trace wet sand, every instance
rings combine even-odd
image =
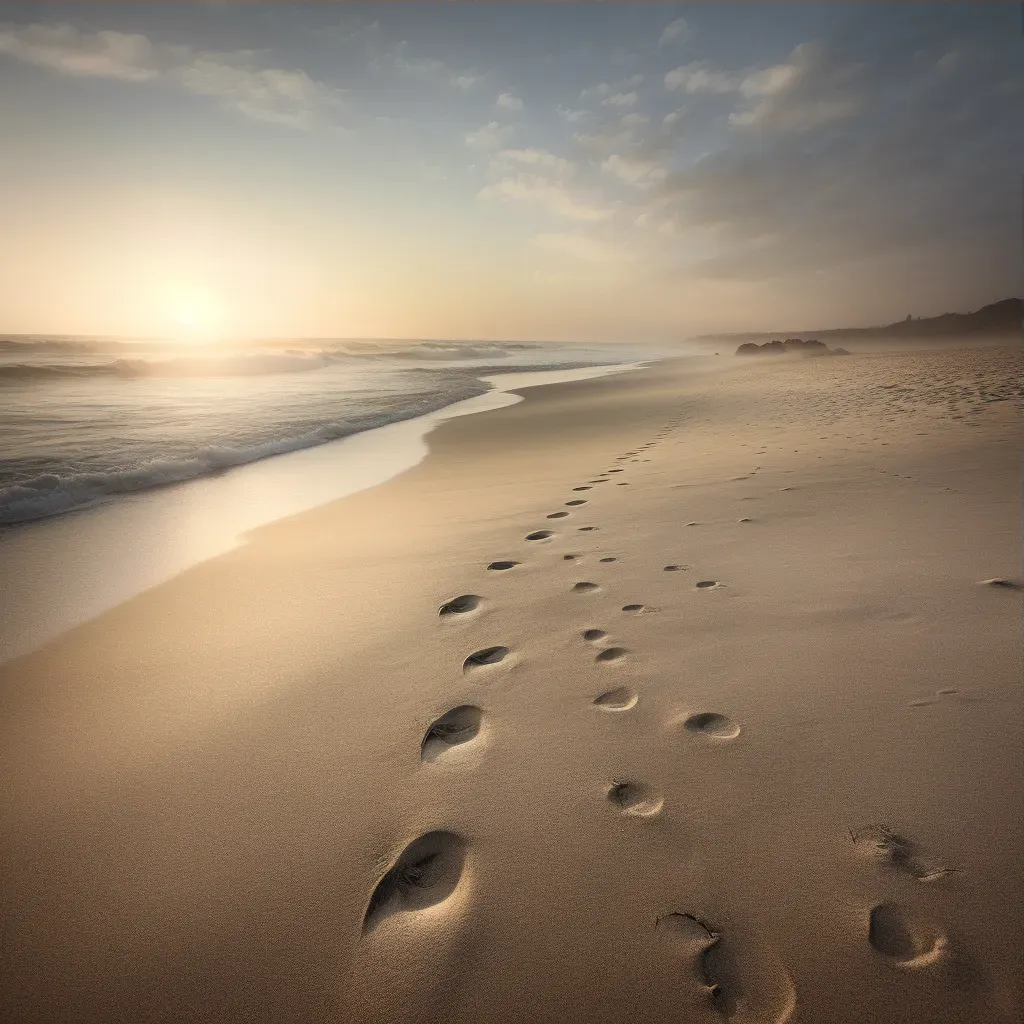
[[[996,348],[795,361],[682,360],[612,378],[529,389],[519,405],[447,422],[430,435],[427,459],[388,483],[256,531],[245,546],[198,566],[0,669],[4,844],[3,1018],[11,1021],[641,1021],[1018,1022],[1024,1005],[1019,962],[1023,934],[1019,540],[1019,352]]]

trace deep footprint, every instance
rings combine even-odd
[[[868,923],[868,939],[873,948],[887,958],[906,965],[920,966],[932,962],[940,956],[945,946],[945,938],[938,934],[929,934],[909,922],[899,907],[892,903],[883,903],[871,908]]]
[[[495,561],[488,564],[487,569],[493,571],[503,571],[511,569],[520,564],[519,562],[510,560],[503,560],[499,561]]]
[[[477,595],[462,595],[447,602],[441,606],[438,613],[441,617],[464,614],[474,610],[479,606],[483,599]]]
[[[621,647],[611,647],[601,651],[597,656],[595,660],[600,663],[610,663],[619,661],[625,658],[628,653],[628,649]]]
[[[448,831],[434,831],[421,836],[408,845],[388,869],[375,887],[363,917],[364,935],[383,920],[397,913],[422,910],[446,900],[457,888],[463,869],[467,844],[461,836]]]
[[[565,517],[569,515],[570,513],[563,511],[552,513],[547,515],[546,518],[551,519],[557,519]]]
[[[683,724],[687,730],[704,735],[724,739],[731,739],[737,737],[740,733],[740,727],[727,716],[712,712],[705,712],[695,714],[687,718]]]
[[[538,530],[540,531],[535,531],[527,535],[525,539],[528,541],[543,541],[549,539],[554,535],[552,531],[544,530]]]
[[[592,593],[600,590],[599,585],[591,582],[577,582],[572,588],[573,591],[577,593]]]
[[[663,807],[663,798],[654,793],[647,784],[624,781],[613,781],[606,793],[609,802],[623,813],[630,816],[649,817],[657,815]]]
[[[467,672],[501,662],[509,654],[509,649],[502,646],[495,646],[478,650],[465,659],[463,669]]]
[[[584,631],[582,635],[583,639],[588,642],[597,642],[607,637],[606,631],[598,628],[592,628]]]
[[[646,606],[642,604],[628,604],[624,606],[623,605],[621,610],[626,613],[635,614],[641,613],[646,610]]]
[[[587,499],[576,499],[565,502],[565,505],[574,507],[583,505],[587,503]]]
[[[452,709],[431,724],[424,735],[421,745],[421,761],[432,762],[452,748],[474,739],[478,735],[484,714],[478,706],[462,705]]]
[[[627,687],[620,687],[604,692],[593,700],[594,705],[606,711],[625,711],[633,708],[638,703],[638,695],[632,690]]]

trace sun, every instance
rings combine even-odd
[[[174,325],[179,340],[194,342],[209,341],[216,336],[220,318],[218,306],[208,295],[196,293],[177,296],[170,305],[169,318]]]

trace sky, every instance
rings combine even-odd
[[[182,330],[244,336],[669,341],[707,332],[861,326],[970,309],[1021,291],[1022,13],[1017,4],[735,4],[517,3],[249,4],[212,0],[193,4],[2,4],[0,22],[0,332],[148,336]]]

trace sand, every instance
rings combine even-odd
[[[1019,1022],[1024,1009],[1019,554],[1019,352],[992,348],[809,360],[678,360],[617,377],[525,390],[523,403],[440,425],[421,464],[383,485],[258,530],[244,546],[195,568],[0,668],[4,906],[2,1004],[5,1021],[226,1021],[464,1022],[493,1021]]]

